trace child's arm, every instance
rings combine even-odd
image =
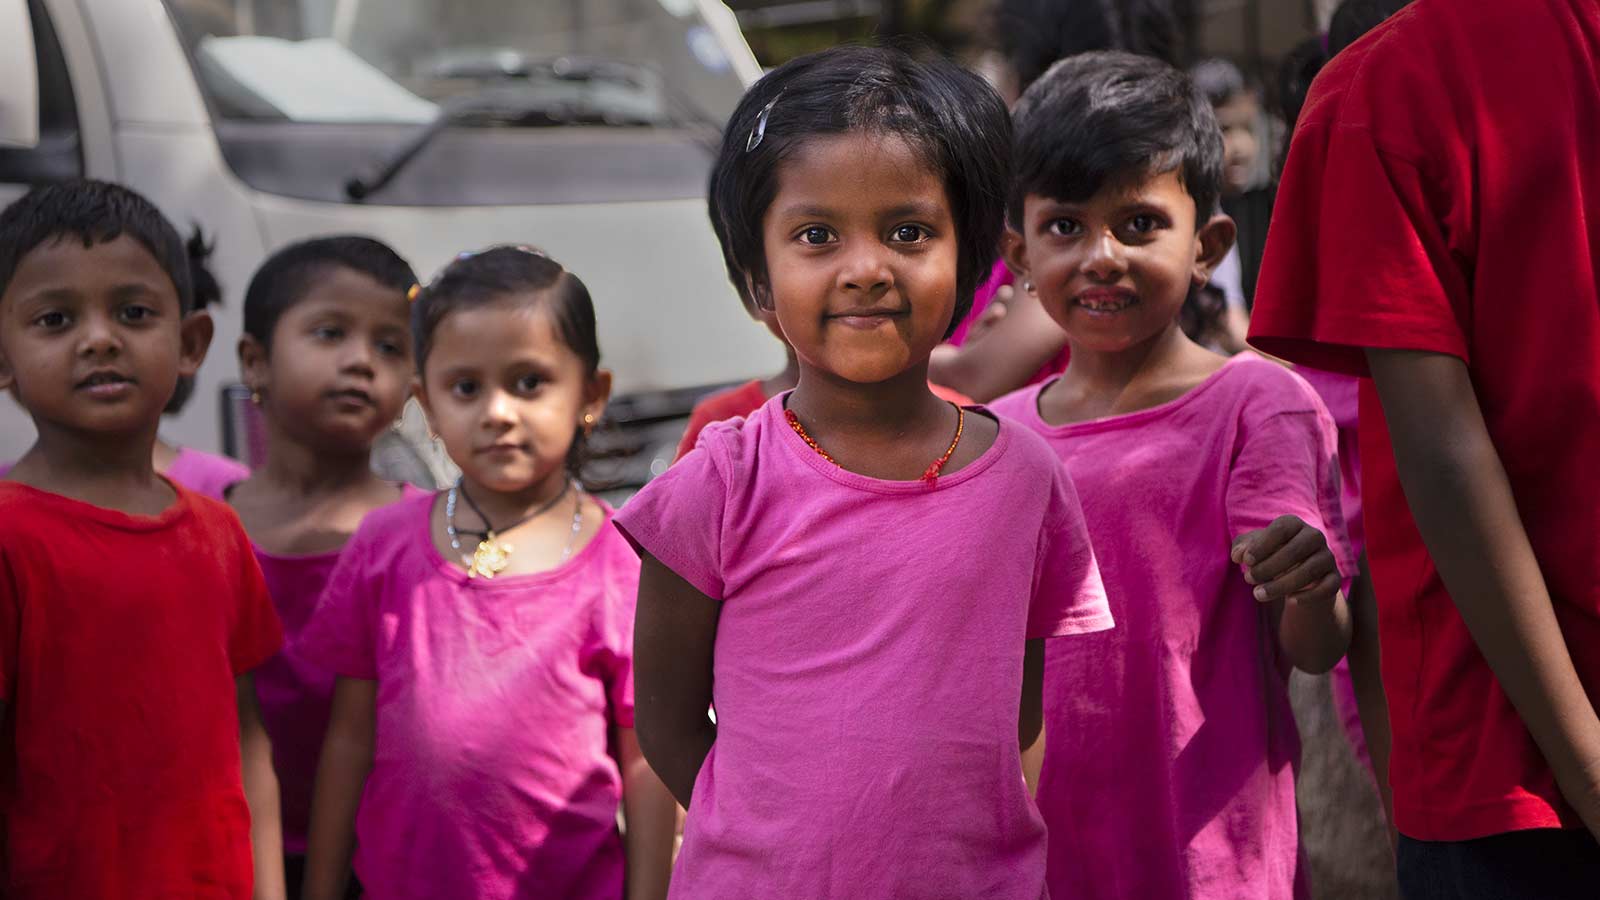
[[[638,739],[646,758],[679,802],[687,809],[695,781],[716,737],[716,728],[707,714],[712,702],[713,647],[721,606],[652,556],[644,554],[642,564],[634,634],[635,718]]]
[[[270,742],[262,721],[252,676],[245,674],[236,677],[236,691],[240,731],[240,744],[243,787],[250,812],[252,850],[254,865],[254,899],[259,900],[283,900],[286,894],[278,784],[273,766]]]
[[[336,682],[328,729],[315,778],[303,896],[305,900],[338,900],[344,896],[355,842],[354,825],[365,782],[373,764],[377,681],[340,676]]]
[[[625,822],[626,886],[627,900],[665,900],[673,862],[678,804],[666,787],[644,759],[634,728],[618,728],[618,745],[623,781],[623,801]]]
[[[1357,578],[1353,580],[1349,600],[1353,630],[1348,659],[1360,722],[1388,824],[1392,848],[1397,839],[1393,818],[1393,797],[1388,778],[1392,737],[1389,723],[1387,701],[1383,691],[1380,663],[1380,647],[1376,599],[1365,553],[1360,558]]]
[[[1549,591],[1519,515],[1505,470],[1486,428],[1467,366],[1456,357],[1436,353],[1368,349],[1367,360],[1389,427],[1398,474],[1421,537],[1470,633],[1550,765],[1564,798],[1576,809],[1591,832],[1600,836],[1600,718],[1581,684],[1557,620]]]
[[[1232,547],[1231,559],[1245,567],[1246,581],[1257,586],[1254,592],[1257,601],[1271,604],[1279,644],[1288,662],[1303,671],[1317,675],[1330,670],[1348,650],[1352,627],[1348,606],[1339,589],[1341,578],[1324,534],[1294,515],[1285,515],[1265,527],[1239,536]]]
[[[1024,662],[1021,704],[1019,716],[1019,742],[1021,750],[1027,751],[1037,743],[1043,731],[1043,710],[1042,691],[1045,654],[1043,639],[1028,639],[1026,643]]]
[[[973,335],[959,348],[946,345],[937,348],[930,360],[930,380],[960,392],[979,402],[987,402],[1021,387],[1048,362],[1061,352],[1066,343],[1065,334],[1045,311],[1038,297],[1017,289],[1006,306],[1006,311],[991,327]]]

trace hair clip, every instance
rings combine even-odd
[[[756,122],[747,140],[746,152],[752,151],[759,146],[764,138],[770,115],[783,92],[781,91],[764,106],[758,115]]]
[[[406,292],[406,297],[408,302],[415,302],[421,292],[422,286],[415,282]]]

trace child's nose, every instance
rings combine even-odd
[[[1101,233],[1089,243],[1083,268],[1092,276],[1102,280],[1119,276],[1125,272],[1127,267],[1123,244],[1108,230]]]
[[[838,286],[841,290],[874,293],[884,290],[893,284],[893,274],[887,259],[886,252],[865,242],[859,242],[856,247],[845,249],[838,275]]]
[[[489,392],[484,408],[484,424],[493,426],[511,422],[515,420],[514,406],[512,399],[507,392],[499,390]]]
[[[97,356],[117,353],[121,346],[121,339],[117,329],[108,317],[101,315],[90,315],[85,318],[79,346],[79,354],[85,356]]]

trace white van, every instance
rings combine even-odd
[[[241,297],[255,267],[272,249],[309,236],[348,232],[370,234],[393,245],[426,278],[460,251],[506,242],[539,245],[585,279],[596,300],[604,364],[616,371],[617,419],[644,429],[682,415],[701,390],[779,368],[781,348],[745,316],[728,282],[705,212],[705,184],[720,127],[759,70],[729,10],[716,0],[0,0],[0,205],[39,182],[87,176],[123,182],[154,200],[183,229],[198,222],[217,243],[213,266],[226,292],[214,343],[190,406],[162,429],[176,443],[213,451],[224,448],[223,386],[236,380]],[[33,440],[28,417],[7,398],[0,400],[0,462],[18,457]]]

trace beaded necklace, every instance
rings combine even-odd
[[[920,478],[931,487],[934,486],[944,467],[952,457],[964,432],[964,410],[960,405],[952,404],[958,411],[958,421],[954,436],[946,451],[929,465]],[[824,459],[836,466],[844,468],[811,437],[792,410],[786,408],[784,412],[787,422],[795,432],[807,445]]]
[[[480,541],[470,559],[463,553],[462,558],[467,565],[468,578],[492,579],[509,565],[509,557],[515,547],[498,539],[498,534],[515,529],[550,510],[574,488],[570,477],[558,495],[505,529],[495,529],[459,480],[449,490],[446,500],[446,532],[453,550],[461,551],[460,535],[480,536]],[[480,531],[458,528],[456,524],[456,504],[458,493],[485,524],[485,530]],[[563,564],[569,559],[582,526],[582,492],[578,491],[572,526],[561,559]]]

